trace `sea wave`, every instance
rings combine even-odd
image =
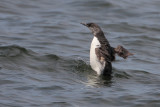
[[[14,57],[24,55],[32,55],[34,52],[23,47],[22,47],[15,45],[12,45],[8,46],[0,46],[0,57]]]

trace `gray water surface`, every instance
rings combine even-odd
[[[70,0],[0,0],[0,107],[159,107],[160,105],[160,1],[156,0],[119,0]],[[80,24],[82,22],[94,22],[101,26],[104,32],[106,37],[112,46],[122,45],[135,55],[125,60],[121,58],[117,57],[115,62],[113,62],[113,73],[112,78],[98,77],[94,71],[90,68],[89,61],[89,54],[90,44],[93,37],[90,30]]]

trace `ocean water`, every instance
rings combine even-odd
[[[122,1],[114,0],[52,0],[0,0],[0,107],[160,107],[160,1],[156,0],[120,0]],[[101,77],[97,76],[95,72],[91,68],[89,64],[89,52],[90,46],[93,36],[90,30],[80,24],[82,22],[93,22],[98,24],[103,30],[106,37],[112,46],[122,45],[135,55],[127,59],[123,59],[117,56],[116,61],[112,63],[113,67],[113,73],[111,78]]]

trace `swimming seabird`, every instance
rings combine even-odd
[[[94,35],[93,39],[91,43],[90,52],[90,64],[92,69],[97,72],[98,75],[111,75],[112,71],[112,64],[111,62],[115,60],[115,54],[116,54],[121,57],[126,58],[130,55],[134,55],[133,54],[129,52],[129,51],[122,47],[123,46],[118,45],[117,48],[115,48],[111,47],[108,41],[104,35],[103,31],[101,29],[97,24],[93,23],[80,23],[87,27],[91,30],[93,35]]]

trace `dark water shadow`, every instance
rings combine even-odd
[[[112,76],[113,74],[114,79],[119,79],[117,78],[122,79],[130,79],[132,77],[130,73],[126,71],[113,68],[115,69],[111,72],[113,72]]]

